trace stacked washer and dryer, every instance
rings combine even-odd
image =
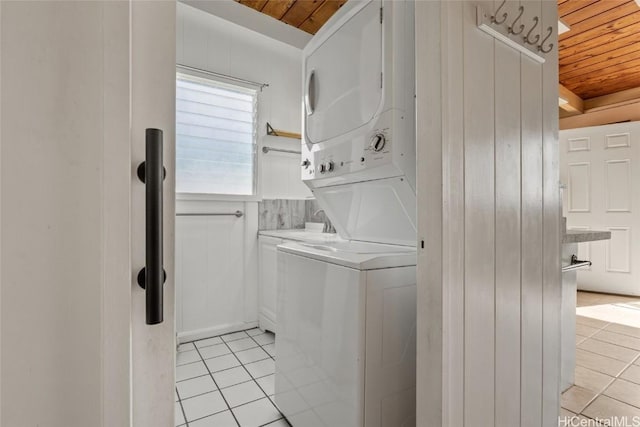
[[[415,126],[414,7],[413,1],[363,0],[347,2],[314,37],[303,51],[304,105],[302,151],[302,177],[344,241],[327,244],[288,243],[278,246],[278,280],[275,403],[294,427],[386,427],[415,426],[416,306],[416,152]]]

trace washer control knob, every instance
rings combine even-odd
[[[323,163],[321,163],[319,167],[319,172],[323,174],[326,172],[326,165]]]
[[[377,152],[381,151],[384,147],[386,143],[386,140],[384,134],[380,133],[373,136],[371,142],[370,147],[376,152]]]
[[[325,168],[327,172],[330,172],[334,170],[334,166],[335,166],[333,161],[329,161],[325,163]]]
[[[301,166],[305,168],[305,169],[309,169],[307,168],[309,167],[311,163],[309,159],[305,159],[301,164]]]

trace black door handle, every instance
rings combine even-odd
[[[137,277],[138,284],[145,290],[146,304],[146,324],[157,324],[163,322],[163,286],[166,279],[166,274],[163,268],[163,181],[165,174],[163,163],[163,132],[159,129],[148,128],[145,133],[146,141],[146,160],[138,166],[137,173],[138,177],[145,185],[145,248],[146,252],[145,261],[145,268],[141,269]]]

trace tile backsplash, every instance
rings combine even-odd
[[[260,201],[258,205],[259,215],[259,221],[258,226],[259,230],[290,229],[303,229],[305,226],[305,222],[321,222],[328,221],[323,210],[314,215],[320,208],[316,200],[314,199],[293,200],[287,199],[273,199]],[[335,232],[332,226],[327,231]]]

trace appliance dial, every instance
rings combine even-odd
[[[334,170],[334,163],[333,161],[329,161],[325,164],[325,168],[327,172],[330,172]]]
[[[309,167],[311,163],[309,159],[305,159],[301,164],[301,167],[302,165],[305,169],[309,169],[307,168]]]
[[[323,163],[321,163],[319,167],[319,172],[323,174],[326,172],[326,165]]]
[[[384,147],[386,143],[385,135],[380,133],[373,136],[370,146],[375,152],[377,152],[381,151]]]

